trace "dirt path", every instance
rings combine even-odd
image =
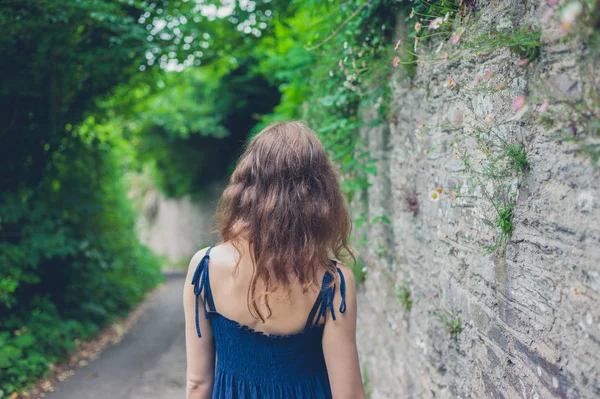
[[[101,356],[63,383],[57,386],[57,392],[47,394],[46,398],[51,399],[168,399],[185,397],[185,355],[184,324],[182,304],[182,289],[185,276],[182,272],[168,274],[165,282],[144,306],[144,313],[128,335],[118,344],[106,350]]]

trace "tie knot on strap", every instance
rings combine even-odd
[[[333,303],[336,289],[336,283],[330,285],[334,278],[328,271],[324,276],[321,292],[321,306],[319,310],[319,316],[318,320],[326,315],[328,309],[329,309],[332,319],[336,320]],[[340,268],[337,266],[337,271],[340,276],[340,289],[341,303],[339,309],[339,313],[345,313],[346,309],[346,285],[344,276]]]
[[[214,302],[212,298],[212,293],[210,287],[208,269],[208,265],[210,257],[211,246],[198,264],[194,272],[191,283],[194,287],[194,294],[196,298],[195,303],[195,321],[197,334],[200,339],[201,335],[199,320],[199,297],[204,290],[204,296],[203,301],[205,317],[208,318],[207,301],[209,308],[214,309]]]

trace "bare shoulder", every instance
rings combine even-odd
[[[212,282],[216,282],[224,278],[228,278],[231,276],[238,259],[239,255],[234,246],[230,243],[226,242],[210,247],[204,248],[199,251],[193,256],[189,266],[190,272],[192,273],[210,248],[210,257],[209,266]]]
[[[189,263],[188,267],[187,276],[186,280],[187,280],[191,281],[194,273],[197,267],[207,252],[209,247],[206,247],[196,252],[192,257]]]
[[[196,252],[191,259],[189,266],[189,268],[195,268],[206,254],[209,248],[210,247],[206,247]]]
[[[353,289],[356,285],[356,281],[353,270],[348,266],[339,262],[337,262],[337,266],[341,271],[344,277],[347,286],[353,287]],[[339,282],[340,278],[339,273],[336,277]]]

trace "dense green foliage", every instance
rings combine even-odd
[[[188,194],[199,196],[209,183],[226,178],[233,161],[238,155],[249,131],[257,122],[256,115],[268,113],[279,100],[279,92],[266,81],[264,77],[251,69],[256,62],[249,58],[243,62],[227,63],[216,61],[210,66],[188,69],[182,72],[169,73],[156,82],[144,83],[133,88],[127,85],[117,90],[124,96],[113,96],[100,104],[111,117],[103,124],[113,132],[118,131],[128,140],[127,145],[133,157],[133,163],[137,169],[144,165],[150,172],[156,185],[168,196],[178,197]]]
[[[0,25],[6,33],[0,40],[2,83],[0,90],[0,156],[2,160],[0,190],[0,397],[20,390],[45,373],[51,363],[64,358],[80,339],[88,337],[103,325],[126,312],[160,281],[159,260],[137,240],[134,229],[137,216],[127,196],[126,173],[150,168],[158,186],[171,196],[200,190],[205,182],[224,175],[259,114],[271,111],[280,94],[252,69],[256,62],[250,57],[227,57],[229,51],[251,47],[259,29],[242,32],[235,29],[236,20],[245,21],[250,12],[234,9],[227,20],[202,15],[193,1],[148,1],[10,0],[0,4]],[[259,6],[260,20],[269,19]],[[206,68],[190,68],[201,63],[211,64]]]
[[[64,357],[74,346],[74,339],[87,337],[108,321],[120,315],[142,298],[146,291],[157,284],[160,278],[158,263],[152,254],[138,243],[133,230],[135,216],[127,199],[121,171],[123,165],[117,136],[94,130],[95,98],[108,94],[115,85],[133,78],[139,69],[136,60],[146,47],[146,32],[135,21],[141,9],[109,3],[42,1],[37,2],[9,1],[2,4],[0,20],[6,34],[0,40],[3,79],[0,96],[4,118],[0,127],[0,156],[3,160],[0,184],[0,383],[5,393],[13,392],[45,372],[51,362]]]

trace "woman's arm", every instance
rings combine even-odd
[[[185,326],[186,348],[187,365],[186,382],[187,399],[207,399],[211,397],[213,388],[215,368],[215,352],[214,343],[210,321],[206,319],[204,314],[202,294],[199,298],[199,321],[202,338],[198,337],[195,324],[195,304],[196,298],[194,294],[194,288],[191,283],[194,272],[206,252],[206,248],[195,254],[190,262],[183,292],[183,301],[185,317]]]
[[[356,282],[352,271],[348,266],[337,263],[344,276],[346,284],[346,310],[343,314],[339,310],[341,301],[340,286],[340,276],[336,272],[336,291],[333,302],[336,320],[332,319],[330,313],[327,313],[323,338],[323,349],[333,397],[335,399],[366,399],[359,363],[356,340],[357,305],[356,294]]]

